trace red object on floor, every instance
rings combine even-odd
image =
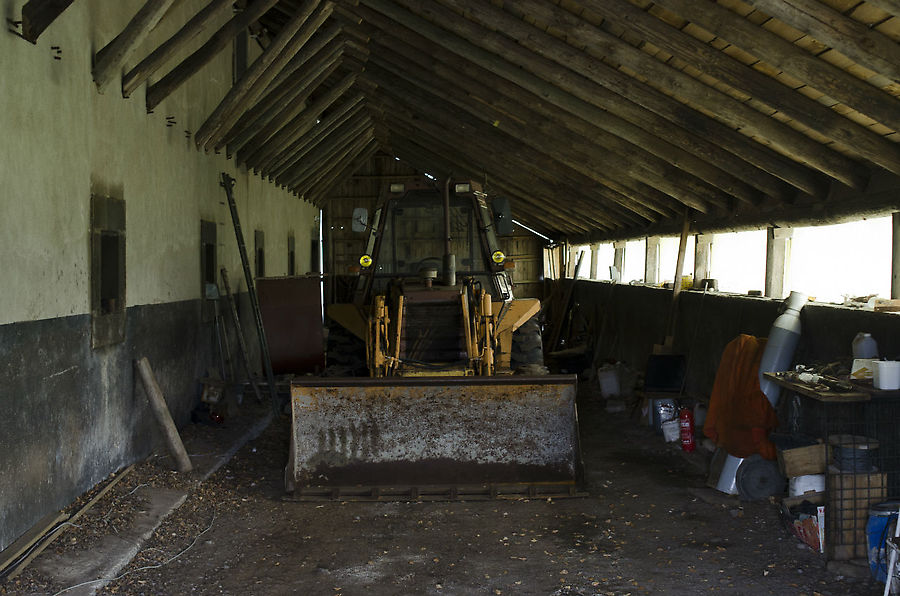
[[[687,407],[681,409],[679,417],[680,437],[683,451],[692,453],[695,449],[694,424],[693,412]]]
[[[723,352],[712,390],[707,418],[703,430],[704,434],[735,457],[747,457],[756,453],[769,460],[776,459],[775,445],[767,438],[777,426],[777,417],[774,409],[760,388],[759,377],[759,366],[767,339],[742,334],[727,344]]]

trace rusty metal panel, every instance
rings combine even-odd
[[[305,486],[401,485],[446,485],[511,482],[575,482],[581,472],[575,401],[576,383],[574,375],[537,377],[466,377],[359,379],[300,381],[292,384],[293,421],[291,455],[286,473],[288,490]]]
[[[324,338],[321,320],[321,307],[319,277],[256,278],[255,282],[273,370],[274,374],[317,373],[322,371],[325,365]]]

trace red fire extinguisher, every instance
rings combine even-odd
[[[695,449],[694,428],[694,422],[693,413],[690,409],[685,407],[680,410],[679,421],[681,443],[683,451],[692,453]]]

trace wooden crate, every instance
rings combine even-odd
[[[829,559],[842,560],[867,557],[867,546],[865,530],[871,506],[884,500],[886,496],[886,474],[880,472],[860,473],[843,473],[834,466],[828,466],[826,480],[826,545]]]
[[[823,443],[814,445],[783,450],[778,449],[777,456],[779,467],[784,476],[791,477],[825,473],[826,463],[826,447]]]

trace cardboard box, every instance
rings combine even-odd
[[[824,473],[826,465],[826,446],[820,443],[815,445],[786,449],[777,451],[778,466],[785,477],[791,477]]]
[[[825,492],[811,493],[800,496],[782,499],[782,515],[788,529],[803,542],[820,553],[825,553]],[[804,500],[816,505],[816,515],[808,517],[796,516],[790,512],[791,508],[801,504]]]

